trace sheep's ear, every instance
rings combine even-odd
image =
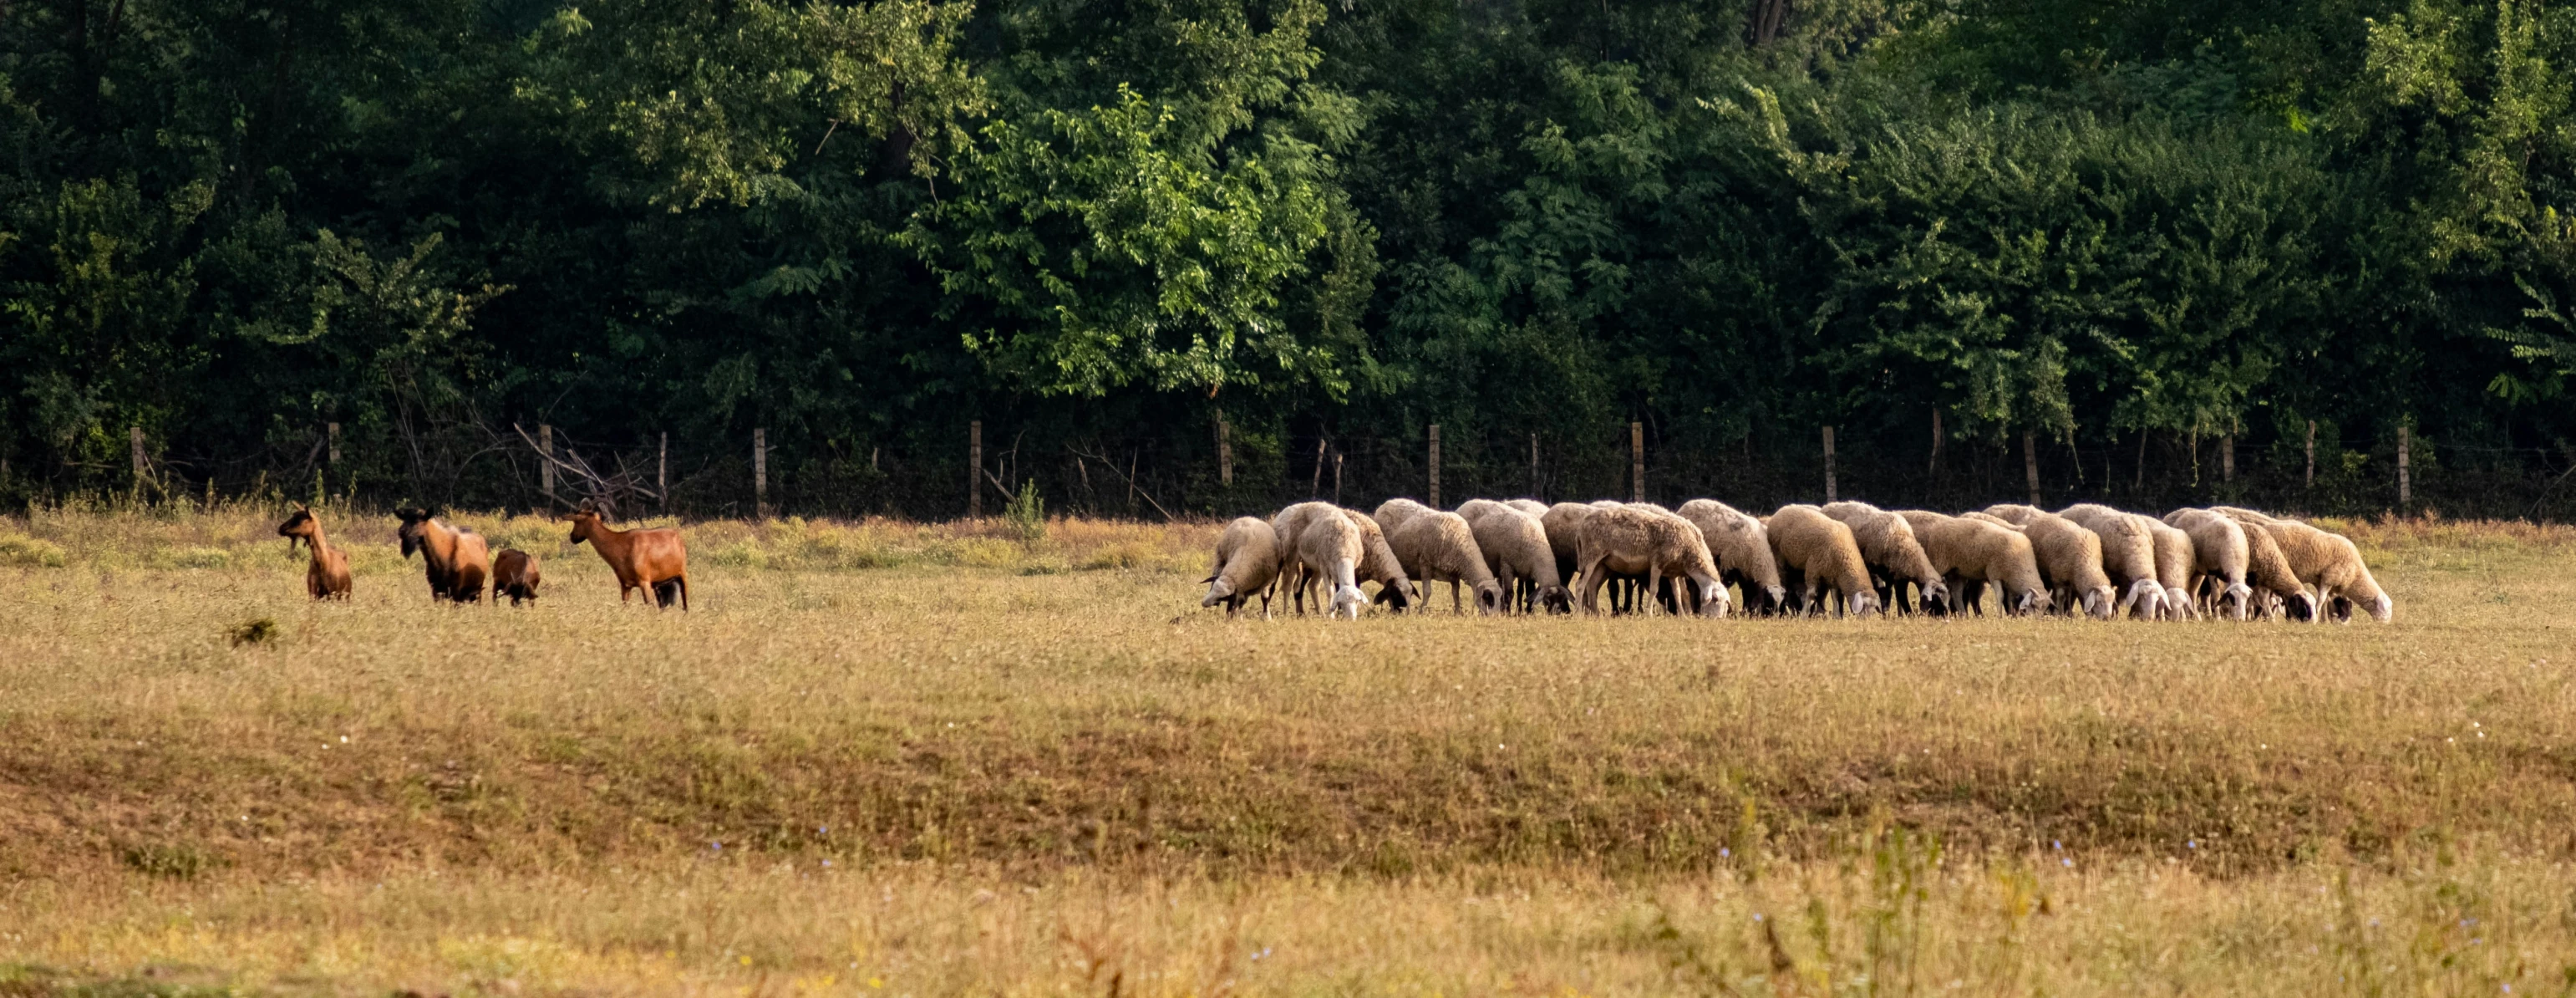
[[[1201,583],[1213,583],[1219,576],[1215,574],[1211,574],[1211,575],[1201,580]]]

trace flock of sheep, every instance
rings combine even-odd
[[[1374,601],[1398,612],[1428,600],[1431,583],[1449,582],[1453,612],[1464,613],[1463,587],[1481,613],[1600,612],[1603,588],[1611,591],[1612,612],[1664,611],[1723,617],[1740,602],[1747,612],[1771,614],[1983,613],[1988,589],[2006,614],[2056,613],[2171,620],[2210,617],[2348,621],[2355,607],[2386,623],[2395,609],[2349,539],[2300,521],[2229,506],[2177,510],[2159,519],[2089,503],[2054,512],[2009,503],[1955,516],[1916,510],[1888,511],[1860,502],[1787,505],[1760,518],[1708,499],[1691,500],[1675,511],[1652,503],[1471,500],[1450,513],[1396,498],[1369,514],[1318,501],[1290,505],[1266,522],[1250,516],[1231,521],[1218,542],[1203,608],[1223,604],[1231,617],[1256,595],[1267,618],[1274,592],[1304,614],[1310,599],[1329,616],[1355,618]]]

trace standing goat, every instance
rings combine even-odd
[[[479,602],[489,571],[488,547],[483,537],[470,529],[445,525],[427,509],[415,508],[396,511],[402,525],[398,531],[403,556],[408,558],[416,551],[421,554],[433,598],[462,602]]]
[[[621,588],[621,603],[630,602],[632,593],[639,588],[648,591],[648,598],[667,608],[676,601],[684,612],[689,609],[689,590],[686,572],[686,547],[677,529],[636,529],[621,531],[605,527],[595,506],[586,500],[576,511],[566,517],[572,525],[569,543],[589,542],[615,573]]]
[[[308,594],[314,599],[350,599],[353,582],[345,553],[329,545],[318,519],[300,502],[289,518],[276,529],[279,535],[288,537],[290,555],[300,539],[309,548],[310,554],[307,577]]]

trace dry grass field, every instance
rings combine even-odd
[[[323,516],[357,573],[353,602],[314,605],[267,509],[202,512],[59,511],[0,521],[0,996],[67,994],[1927,994],[2564,994],[2576,981],[2576,529],[2426,521],[2345,524],[2399,604],[2394,626],[1996,620],[1485,619],[1430,616],[1228,621],[1196,606],[1215,527],[1058,522],[1032,543],[1000,524],[689,523],[695,613],[620,606],[606,566],[548,520],[455,517],[544,558],[545,596],[534,608],[432,606],[387,517]]]

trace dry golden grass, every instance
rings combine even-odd
[[[209,983],[291,991],[837,991],[1059,993],[1357,992],[1912,991],[2336,993],[2368,978],[2405,991],[2557,990],[2576,957],[2566,856],[2576,833],[2576,707],[2568,677],[2576,541],[2565,528],[2445,523],[2346,524],[2399,604],[2397,625],[2100,624],[2058,620],[1842,621],[1396,617],[1227,621],[1195,605],[1214,528],[1059,522],[1031,546],[1001,525],[688,523],[697,613],[618,606],[606,567],[545,520],[458,517],[545,559],[546,596],[533,610],[432,606],[385,520],[325,515],[359,577],[351,604],[314,605],[260,510],[198,514],[51,513],[0,525],[0,968],[0,995],[104,981],[165,990]]]

